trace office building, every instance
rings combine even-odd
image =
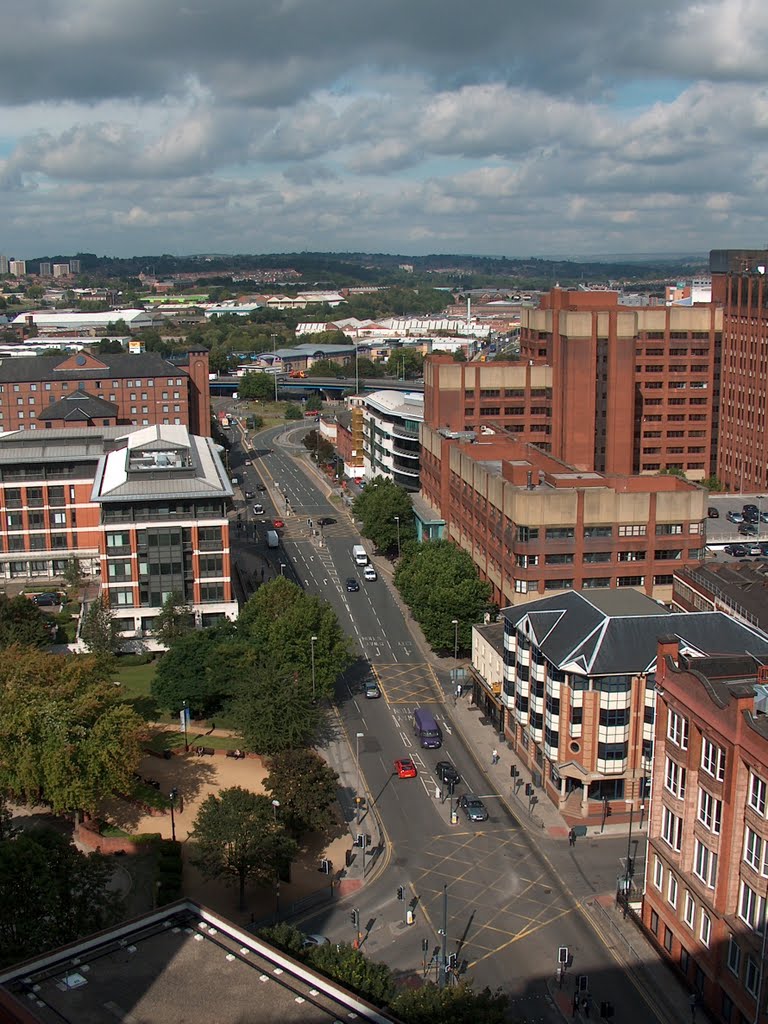
[[[369,480],[376,476],[384,476],[411,493],[419,490],[420,455],[419,430],[423,420],[423,395],[419,393],[382,390],[363,396],[363,431],[362,435],[364,478]]]
[[[768,633],[768,562],[760,559],[753,561],[740,560],[708,561],[695,565],[681,567],[674,572],[672,597],[672,607],[676,610],[688,611],[719,610],[742,622],[752,625]]]
[[[671,633],[659,638],[656,672],[655,750],[642,923],[663,957],[680,972],[715,1020],[737,1024],[766,1022],[764,970],[768,852],[768,669],[765,655],[756,656],[749,650],[692,658],[678,636]]]
[[[81,271],[81,261],[78,259],[70,259],[69,262],[69,270],[70,274],[75,275],[79,274]]]

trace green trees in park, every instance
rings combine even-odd
[[[156,639],[167,647],[171,645],[175,640],[190,633],[195,629],[194,616],[191,606],[183,601],[178,593],[172,592],[167,597],[154,621],[153,630]]]
[[[343,365],[337,363],[329,359],[317,360],[307,369],[307,377],[330,377],[341,378],[349,376],[350,372],[354,373],[354,369],[350,366],[349,362]],[[339,336],[342,339],[324,343],[343,344],[349,344],[343,334]]]
[[[319,431],[313,429],[306,434],[302,439],[302,444],[306,448],[319,464],[323,464],[329,462],[333,457],[334,453],[334,449],[332,444],[320,435]]]
[[[446,540],[432,540],[419,545],[410,544],[404,549],[402,558],[396,570],[394,580],[399,592],[434,650],[452,650],[457,635],[453,620],[458,620],[458,645],[461,650],[471,649],[471,626],[481,620],[488,607],[492,589],[490,584],[480,580],[471,556]]]
[[[422,353],[411,347],[402,347],[394,350],[387,361],[387,369],[390,375],[407,380],[422,377],[424,357]]]
[[[160,660],[151,685],[152,695],[161,707],[173,713],[178,712],[187,701],[192,717],[205,717],[218,711],[232,692],[233,680],[249,668],[249,652],[240,645],[232,646],[235,636],[234,627],[229,623],[207,629],[190,632],[176,637]],[[251,661],[256,660],[254,651]]]
[[[338,774],[318,754],[308,749],[287,750],[270,757],[267,765],[269,773],[264,786],[271,798],[279,800],[281,817],[291,831],[299,837],[307,832],[325,832],[334,824],[333,807],[336,801],[338,780]]]
[[[101,800],[115,791],[130,791],[133,773],[140,759],[145,724],[120,695],[106,675],[106,663],[97,657],[53,655],[36,649],[12,646],[0,652],[0,791],[24,801],[47,803],[55,813],[84,811],[95,812]]]
[[[103,657],[114,655],[120,646],[119,625],[109,605],[106,594],[102,593],[90,603],[81,625],[80,636],[89,652]]]
[[[294,421],[303,419],[303,412],[300,406],[292,403],[286,406],[284,413],[285,419]]]
[[[86,936],[116,923],[123,915],[122,902],[108,887],[113,868],[108,859],[98,854],[84,855],[66,838],[49,828],[21,833],[3,832],[0,842],[0,966],[10,965]]]
[[[275,381],[273,375],[262,372],[246,372],[240,380],[237,389],[239,398],[244,400],[275,401]]]
[[[358,376],[362,379],[374,379],[383,378],[386,374],[387,370],[386,365],[382,362],[372,360],[368,357],[360,356],[357,362],[357,370]]]
[[[20,595],[9,599],[5,594],[0,594],[0,649],[15,644],[25,646],[42,647],[48,645],[51,640],[50,632],[43,613],[29,598]]]
[[[220,878],[229,883],[238,885],[240,910],[245,908],[245,888],[249,881],[264,885],[277,880],[296,854],[297,844],[289,834],[268,797],[250,792],[240,787],[233,787],[208,796],[202,804],[195,820],[192,836],[195,846],[192,860],[207,878]]]
[[[312,699],[311,690],[295,668],[283,661],[279,654],[271,652],[264,655],[248,677],[241,680],[230,705],[230,713],[243,740],[245,749],[268,755],[301,748],[311,743],[318,732],[320,721],[320,708]]]
[[[392,481],[378,475],[372,479],[354,501],[352,508],[353,516],[362,523],[362,534],[373,542],[378,550],[387,553],[396,553],[398,549],[398,535],[400,548],[415,537],[414,515],[411,497],[404,489]]]

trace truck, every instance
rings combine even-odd
[[[275,549],[279,547],[279,537],[277,531],[273,530],[267,530],[266,533],[266,542],[268,548]]]
[[[367,553],[363,545],[359,544],[355,544],[352,548],[352,556],[356,565],[362,567],[368,564],[368,558]]]

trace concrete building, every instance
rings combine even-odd
[[[363,454],[364,476],[367,481],[375,476],[384,476],[411,492],[419,491],[420,455],[419,430],[423,420],[423,397],[420,393],[382,390],[363,397]]]
[[[166,318],[157,312],[140,309],[117,309],[104,312],[66,312],[44,311],[20,314],[13,319],[12,325],[22,328],[27,327],[34,327],[41,333],[55,333],[77,330],[101,337],[103,333],[107,333],[108,326],[122,320],[133,331],[148,327],[160,327],[167,323]]]
[[[7,256],[0,254],[0,275],[4,275],[9,273],[9,261]]]
[[[58,262],[53,264],[53,274],[54,278],[69,277],[71,272],[69,263]]]
[[[707,505],[706,491],[676,476],[639,477],[582,472],[542,452],[539,448],[495,433],[461,434],[431,429],[424,423],[421,433],[420,489],[435,522],[444,521],[443,535],[470,553],[482,576],[493,585],[493,600],[501,606],[523,603],[555,590],[616,588],[634,587],[659,600],[670,600],[675,567],[701,561]]]
[[[21,277],[26,275],[26,261],[13,259],[9,261],[9,273],[13,276]]]
[[[50,277],[52,274],[51,262],[40,262],[38,269],[38,275],[41,277]]]
[[[337,434],[335,443],[337,452],[343,461],[343,472],[346,477],[358,482],[364,478],[365,468],[364,443],[364,415],[362,405],[351,405],[348,409],[340,411],[337,415]]]
[[[755,562],[739,561],[718,562],[711,561],[676,569],[673,577],[672,606],[675,610],[686,611],[719,610],[742,622],[756,626],[768,634],[768,562],[760,560]]]
[[[43,356],[0,360],[0,429],[52,429],[74,424],[94,426],[172,424],[188,426],[194,434],[210,436],[210,405],[208,352],[204,348],[188,352],[183,362],[176,364],[153,352],[138,355],[77,353],[67,356]]]
[[[504,732],[519,757],[532,772],[535,782],[569,819],[595,821],[611,811],[615,816],[642,811],[649,795],[656,696],[654,677],[659,635],[675,635],[689,659],[705,658],[712,654],[748,654],[768,659],[768,636],[719,612],[672,613],[636,591],[570,592],[503,611],[503,665],[496,654],[478,655],[488,644],[490,627],[476,627],[477,641],[473,640],[474,699],[500,732]],[[491,636],[492,646],[498,647],[498,637]]]
[[[671,634],[659,638],[655,684],[657,696],[651,814],[642,921],[662,956],[681,973],[717,1022],[766,1022],[764,971],[768,856],[768,721],[766,714],[768,675],[765,655],[722,654],[701,658],[689,656],[678,636]]]

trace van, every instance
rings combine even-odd
[[[419,741],[422,748],[428,748],[433,749],[440,748],[442,744],[442,733],[432,714],[424,709],[416,709],[414,716],[414,734]]]
[[[367,553],[363,545],[359,544],[355,544],[352,548],[352,556],[356,565],[362,567],[368,564],[368,558]]]
[[[273,530],[268,530],[266,533],[266,541],[268,548],[275,549],[279,547],[279,537],[277,531]]]

